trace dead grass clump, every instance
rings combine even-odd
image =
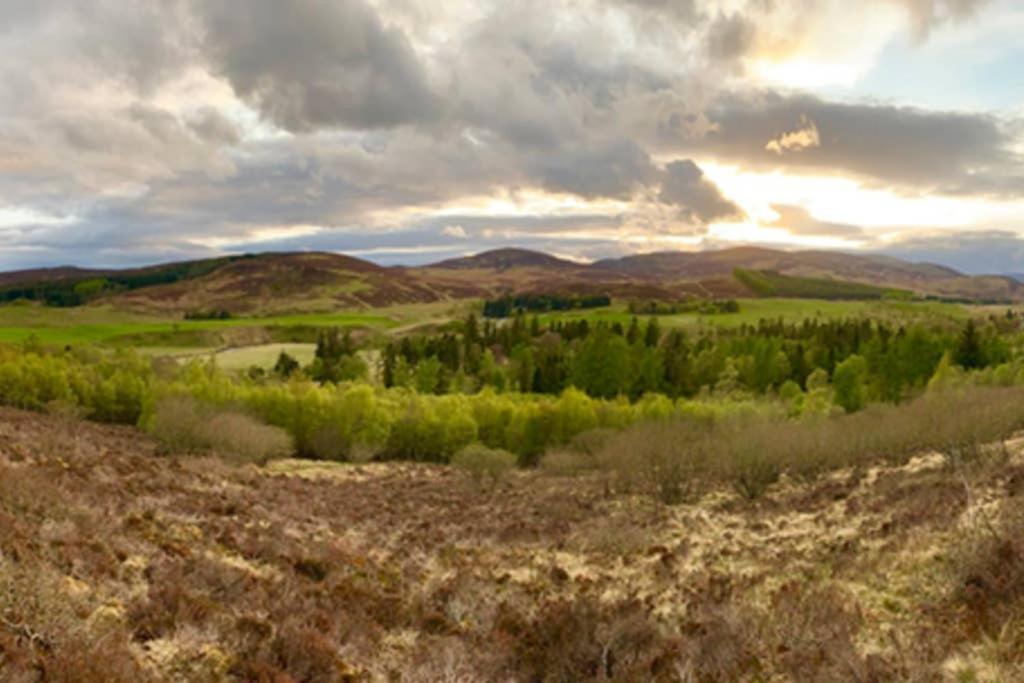
[[[213,411],[201,405],[190,397],[172,396],[160,400],[157,405],[149,429],[166,452],[192,454],[212,451],[233,462],[262,464],[271,459],[288,456],[295,449],[291,437],[282,429],[264,424],[245,414],[229,411]]]
[[[649,545],[648,538],[643,527],[635,521],[625,516],[614,515],[594,520],[589,526],[581,528],[573,538],[572,547],[584,552],[593,552],[618,557],[628,556],[639,552]]]
[[[757,680],[765,675],[758,649],[760,644],[757,615],[750,609],[731,604],[715,604],[710,602],[698,606],[682,626],[683,638],[680,660],[677,665],[678,679],[686,681],[708,681]]]
[[[833,585],[809,586],[803,582],[793,581],[782,586],[772,597],[763,646],[773,655],[774,667],[797,680],[807,681],[868,680],[879,680],[881,671],[885,669],[884,662],[865,659],[858,649],[855,641],[864,621],[854,599]]]
[[[516,466],[517,458],[514,454],[500,449],[489,448],[480,444],[473,444],[460,450],[452,457],[451,464],[470,475],[477,484],[495,486]]]
[[[984,627],[998,629],[1014,614],[1024,618],[1024,542],[1024,500],[1016,496],[1006,500],[994,520],[980,513],[965,530],[950,555],[950,574],[954,599],[969,608]]]
[[[0,679],[14,681],[47,681],[95,683],[141,681],[152,680],[140,668],[129,650],[127,633],[118,620],[89,620],[82,617],[93,607],[87,599],[73,599],[62,586],[58,576],[40,566],[26,563],[13,563],[0,559]]]
[[[642,605],[633,601],[605,607],[594,598],[584,597],[571,602],[567,601],[546,604],[532,620],[507,610],[498,619],[497,627],[501,635],[513,638],[512,653],[504,669],[517,680],[556,682],[571,682],[589,680],[616,681],[667,680],[669,663],[675,656],[675,643],[662,636]]]

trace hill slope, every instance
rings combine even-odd
[[[983,611],[1000,589],[985,582],[1015,576],[1010,570],[968,578],[960,599],[956,574],[945,568],[967,545],[970,521],[1000,509],[1021,509],[1022,473],[1017,442],[1007,463],[972,477],[969,494],[958,476],[933,458],[778,486],[758,505],[727,491],[687,505],[658,506],[627,496],[609,496],[604,479],[519,471],[493,490],[481,488],[450,467],[396,463],[363,465],[285,461],[265,467],[230,467],[212,458],[160,456],[147,436],[133,429],[92,425],[0,408],[0,679],[65,681],[262,680],[354,681],[601,680],[978,680],[970,670],[992,672],[991,680],[1020,680],[1020,622],[1020,584],[1007,584],[997,610]],[[977,530],[973,554],[996,559],[1004,552]],[[1016,538],[1008,556],[1019,563]]]
[[[736,297],[772,295],[749,278],[737,278],[735,273],[767,273],[792,279],[776,293],[821,291],[875,294],[857,284],[880,290],[906,290],[916,295],[980,301],[1024,301],[1024,283],[1007,276],[970,277],[941,265],[907,262],[884,256],[815,251],[788,252],[749,246],[708,252],[660,252],[583,264],[524,249],[501,249],[418,267],[382,267],[363,260],[332,253],[269,253],[154,266],[128,270],[82,270],[69,267],[0,274],[0,302],[26,297],[57,305],[75,305],[99,299],[125,309],[166,314],[229,312],[233,314],[261,314],[314,311],[496,296],[509,293],[608,294],[616,298],[677,299],[683,297]],[[793,287],[795,280],[820,287]]]

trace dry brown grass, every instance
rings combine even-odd
[[[756,506],[732,492],[670,507],[627,496],[607,496],[602,475],[567,478],[521,471],[493,491],[466,485],[466,476],[447,467],[405,463],[359,465],[280,463],[271,470],[229,467],[217,459],[160,457],[155,443],[137,431],[0,409],[0,680],[540,681],[946,680],[955,669],[1016,680],[1023,637],[1018,575],[1006,561],[1005,542],[1020,536],[1013,512],[1022,477],[1013,443],[1008,461],[995,460],[979,470],[944,467],[938,457],[902,465],[866,465],[861,476],[827,475],[806,483],[783,477]],[[973,535],[959,574],[942,573],[962,539],[960,515],[976,509],[1004,510],[990,520],[995,536]],[[60,437],[77,435],[77,449],[59,450]],[[986,586],[979,597],[957,587]]]

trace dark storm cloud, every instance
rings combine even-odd
[[[716,185],[705,177],[703,171],[691,160],[672,162],[666,168],[659,198],[663,203],[677,205],[685,215],[703,223],[707,223],[723,219],[744,217],[743,211],[724,196]]]
[[[203,49],[217,71],[225,76],[239,95],[252,102],[267,117],[287,130],[305,131],[328,125],[367,129],[428,121],[437,115],[438,104],[427,83],[426,73],[403,33],[385,26],[375,11],[360,0],[255,0],[243,2],[231,0],[202,0],[195,4],[204,23]]]
[[[623,199],[631,198],[640,185],[650,181],[657,174],[647,153],[631,140],[618,139],[607,143],[562,150],[561,154],[537,155],[528,161],[536,172],[544,188],[555,192],[567,192],[589,198],[607,197]]]

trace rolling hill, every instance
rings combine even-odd
[[[178,315],[223,312],[246,315],[320,311],[497,296],[508,293],[608,294],[616,298],[676,299],[686,297],[792,296],[814,298],[875,298],[890,290],[909,296],[992,302],[1024,301],[1024,283],[1007,276],[969,276],[942,265],[909,262],[885,256],[818,251],[789,252],[755,247],[741,247],[716,251],[648,253],[584,264],[525,249],[501,249],[417,267],[386,267],[342,254],[315,252],[242,255],[124,270],[89,270],[67,267],[0,273],[0,302],[27,299],[63,306],[100,302],[125,310]]]

